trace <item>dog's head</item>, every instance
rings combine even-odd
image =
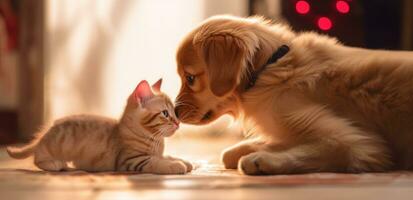
[[[257,49],[266,48],[261,44],[263,35],[259,35],[255,29],[262,25],[263,20],[228,17],[221,17],[212,18],[207,20],[197,28],[186,36],[178,49],[177,56],[177,62],[178,72],[182,81],[182,86],[176,100],[176,113],[182,122],[194,124],[205,124],[210,122],[225,114],[237,115],[237,97],[238,89],[242,80],[246,73],[248,63],[260,56],[256,54]]]

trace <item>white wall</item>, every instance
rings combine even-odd
[[[175,59],[176,47],[183,36],[204,19],[209,16],[217,14],[230,14],[246,16],[247,12],[247,0],[124,0],[120,1],[106,0],[84,0],[80,1],[66,0],[48,0],[47,12],[46,49],[46,119],[55,119],[69,114],[82,113],[91,113],[117,117],[122,111],[127,97],[140,80],[145,79],[153,82],[161,77],[165,78],[163,88],[173,99],[177,93],[181,82],[176,74]]]

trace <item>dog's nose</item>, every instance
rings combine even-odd
[[[177,118],[179,118],[179,116],[178,107],[175,107],[174,111]]]

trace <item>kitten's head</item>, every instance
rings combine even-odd
[[[172,102],[169,97],[165,94],[161,92],[162,78],[154,84],[151,87],[146,80],[141,81],[133,92],[130,96],[128,102],[125,112],[125,117],[127,117],[137,125],[144,129],[149,133],[156,137],[160,136],[167,137],[172,135],[179,127],[179,121],[176,116],[174,112],[174,107]]]

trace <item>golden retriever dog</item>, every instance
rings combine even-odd
[[[229,114],[253,125],[253,131],[261,137],[244,141],[223,151],[222,160],[226,168],[238,169],[245,174],[252,175],[321,172],[377,172],[400,169],[413,169],[413,52],[370,50],[344,46],[332,38],[311,32],[295,33],[287,26],[270,22],[257,17],[245,18],[226,16],[218,16],[208,19],[185,37],[177,51],[177,65],[182,84],[176,103],[175,111],[182,122],[199,125],[208,123],[225,114]]]

